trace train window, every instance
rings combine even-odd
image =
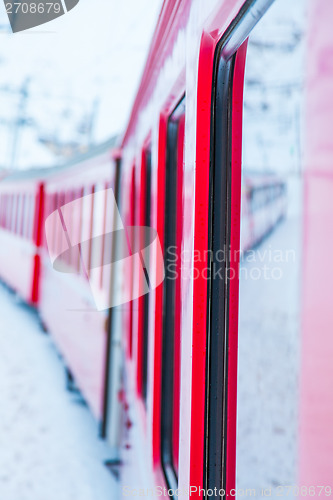
[[[204,459],[204,472],[203,483],[206,490],[227,489],[227,476],[226,443],[228,422],[227,417],[227,402],[228,398],[227,389],[228,341],[228,298],[229,290],[227,277],[228,265],[228,250],[230,243],[231,158],[231,130],[233,77],[236,55],[226,59],[222,56],[216,58],[216,62],[214,88],[216,89],[213,102],[213,115],[214,119],[211,136],[211,162],[209,188],[208,267],[207,273],[212,277],[208,282],[207,309],[206,370],[206,388]],[[223,50],[225,42],[223,38],[217,51]]]
[[[9,211],[9,215],[8,228],[11,232],[12,228],[14,212],[14,206],[15,198],[13,194],[11,194],[10,196]]]
[[[44,230],[45,225],[45,221],[49,214],[50,206],[50,201],[48,196],[47,193],[44,192],[44,207],[43,220],[41,228],[41,247],[46,248],[46,241],[45,228]],[[24,225],[24,218],[23,216],[22,224]]]
[[[4,199],[3,216],[3,227],[6,228],[7,228],[7,219],[8,201],[8,194],[4,195]]]
[[[24,228],[25,210],[25,206],[27,194],[23,194],[22,197],[22,206],[20,222],[20,235],[23,236],[24,236]]]
[[[146,404],[147,392],[148,362],[148,357],[149,309],[149,293],[147,293],[139,298],[139,335],[138,364],[138,372],[139,390],[144,401]],[[142,154],[141,177],[141,191],[140,226],[150,227],[151,222],[151,149],[146,149]],[[149,283],[149,279],[147,271],[148,266],[146,261],[145,266],[145,277]],[[147,246],[147,242],[143,241],[139,242],[140,248],[144,248]],[[139,238],[147,238],[146,234],[140,233]]]
[[[71,253],[70,249],[67,250],[67,243],[65,247],[63,242],[67,241],[67,237],[63,229],[62,220],[61,221],[61,225],[56,225],[55,246],[57,254],[62,261],[63,264],[69,264],[70,257]],[[61,212],[60,208],[67,205],[71,200],[71,193],[68,191],[58,194],[57,199],[57,205],[55,208],[60,212]],[[69,219],[71,214],[66,213]]]
[[[6,224],[7,230],[10,230],[11,212],[12,199],[12,195],[9,194],[7,200],[6,220]]]
[[[15,229],[15,233],[19,235],[20,228],[21,214],[21,208],[22,196],[19,192],[17,195],[17,201],[16,216]]]
[[[1,195],[0,200],[0,227],[2,227],[2,223],[3,209],[4,195]]]
[[[64,232],[60,226],[59,226],[57,230],[56,241],[56,250],[57,248],[56,254],[60,256],[58,257],[62,260],[63,260],[62,249],[64,247],[64,243],[65,237]],[[58,209],[62,207],[65,203],[65,193],[61,192],[58,196]]]
[[[8,220],[8,212],[9,198],[7,194],[6,194],[4,198],[4,206],[3,223],[3,227],[7,229],[9,227],[7,226]]]
[[[68,250],[65,254],[65,261],[68,266],[72,265],[71,264],[71,257],[73,252],[72,251],[71,247],[70,246]],[[64,204],[70,204],[73,199],[73,195],[72,191],[67,191],[67,194],[66,192],[65,197]],[[72,224],[72,217],[73,215],[71,210],[68,214],[68,218],[67,223],[69,228],[73,227]]]
[[[29,233],[29,237],[32,241],[34,237],[34,228],[36,213],[36,196],[35,194],[30,196],[30,218]]]
[[[8,219],[9,221],[9,210],[10,198],[8,194],[6,194],[5,201],[5,205],[4,222],[4,227],[8,230],[9,225]]]
[[[55,252],[56,246],[56,225],[53,223],[51,238],[50,243],[50,249],[52,249],[52,252]],[[57,193],[54,193],[50,194],[50,213],[54,212],[57,208]]]
[[[18,200],[17,215],[16,228],[16,232],[19,236],[21,234],[22,218],[22,212],[23,196],[22,194],[18,194]]]
[[[48,216],[53,212],[53,195],[51,194],[46,194],[45,197],[45,213],[44,222]],[[46,250],[48,248],[45,230],[43,229],[42,233],[43,237],[43,245]]]
[[[18,234],[19,223],[20,217],[20,200],[21,196],[18,192],[16,195],[15,210],[15,214],[13,230],[16,233],[14,234]]]
[[[106,253],[106,242],[108,238],[107,238],[105,232],[106,234],[107,229],[109,226],[107,225],[108,221],[108,209],[109,199],[108,201],[109,196],[106,195],[105,200],[104,206],[103,221],[103,228],[101,248],[101,259],[102,265],[100,271],[100,278],[99,276],[100,284],[100,288],[102,289],[104,288],[106,292],[109,288],[104,287],[104,280],[105,268],[104,264],[105,260],[104,260],[108,255],[112,255]],[[106,191],[109,187],[109,183],[105,183],[104,188]]]
[[[58,224],[54,224],[54,251],[58,258],[60,251],[58,250],[62,247],[61,246],[62,231]],[[56,196],[56,209],[58,209],[61,207],[63,198],[62,197],[62,193],[57,193]]]
[[[1,199],[1,208],[0,219],[0,223],[1,227],[4,227],[4,215],[5,199],[5,195],[2,194]]]
[[[161,452],[163,469],[168,484],[171,489],[176,489],[178,481],[179,437],[180,385],[180,343],[181,291],[181,258],[183,205],[182,200],[183,175],[184,131],[185,109],[185,99],[183,99],[169,119],[167,135],[167,155],[165,189],[165,246],[164,250],[165,260],[165,275],[163,297],[163,321],[162,368],[162,397],[161,420]]]
[[[59,194],[55,193],[51,195],[51,210],[52,212],[57,210],[58,206],[58,195]],[[51,247],[53,252],[56,252],[56,236],[57,238],[56,231],[56,224],[53,224],[53,231],[51,243]]]
[[[100,287],[103,291],[105,295],[111,293],[111,277],[110,262],[113,261],[112,255],[115,253],[115,243],[116,239],[112,238],[113,232],[115,225],[115,215],[113,199],[108,191],[105,195],[104,207],[102,216],[103,218],[103,224],[101,228],[103,233],[102,236],[101,259],[102,265],[100,272],[99,281]],[[114,179],[107,182],[102,187],[107,190],[112,189],[116,200],[119,200],[120,167],[120,162],[118,159],[115,163],[115,172]]]
[[[278,485],[297,485],[300,327],[301,256],[302,238],[302,176],[300,142],[300,118],[302,110],[305,2],[297,1],[290,10],[290,0],[277,0],[250,35],[247,55],[244,93],[241,246],[242,256],[240,268],[240,309],[239,322],[237,444],[236,490],[256,491],[257,496],[265,488],[274,499],[278,492]]]
[[[77,259],[76,261],[77,253],[77,249],[71,247],[68,258],[68,263],[70,267],[74,270],[76,269],[76,265]],[[72,210],[71,212],[70,221],[70,228],[76,227],[75,226],[75,220],[77,217],[76,210]],[[76,194],[74,190],[73,189],[70,193],[70,202],[73,202],[76,198]],[[77,228],[77,224],[76,222],[76,226]],[[72,239],[72,235],[71,233],[71,237]]]
[[[133,165],[132,170],[130,192],[130,196],[129,225],[131,229],[132,233],[131,238],[130,236],[130,241],[133,241],[135,221],[136,194],[135,175],[135,165]],[[129,305],[129,319],[128,317],[129,325],[129,354],[132,358],[133,350],[133,310],[134,304],[132,299]],[[129,271],[131,291],[131,297],[134,285],[134,269],[131,263],[131,268]]]
[[[4,219],[4,226],[7,230],[8,228],[8,220],[9,202],[9,197],[6,193],[5,198],[5,202]]]
[[[16,195],[14,194],[12,195],[11,195],[10,220],[10,230],[13,232],[15,222],[16,208]]]
[[[13,194],[12,197],[11,215],[10,222],[10,228],[11,232],[14,232],[15,230],[16,212],[16,194]]]
[[[88,196],[93,194],[94,188],[89,186],[84,188],[84,191],[82,203],[82,211],[81,242],[87,242],[81,246],[81,260],[80,267],[82,272],[88,280],[90,273],[89,266],[90,268],[91,252],[91,242],[92,226],[93,196]]]
[[[9,194],[8,197],[7,215],[7,228],[10,232],[11,226],[12,214],[13,196],[14,195]]]
[[[100,284],[100,288],[106,292],[110,291],[109,290],[110,280],[110,270],[107,264],[111,263],[110,262],[110,256],[112,253],[112,245],[111,238],[108,236],[109,228],[112,227],[112,222],[113,213],[111,203],[111,197],[106,194],[105,198],[103,218],[103,232],[101,246],[101,256],[102,266],[100,270],[100,274],[99,278]],[[111,181],[104,184],[104,189],[108,190],[112,186]]]
[[[8,227],[7,226],[7,219],[8,201],[8,195],[4,195],[3,211],[3,215],[2,222],[4,228]]]
[[[79,236],[82,232],[83,216],[83,204],[84,188],[81,188],[78,193],[78,196],[80,200],[80,204],[78,214],[78,219],[79,217],[78,224],[78,232]],[[80,272],[81,266],[81,255],[80,251],[78,251],[77,256],[77,268],[78,272]],[[79,238],[77,238],[77,241],[79,241]]]
[[[8,196],[7,211],[7,223],[6,225],[8,230],[10,231],[11,227],[12,213],[13,195],[9,194]]]
[[[80,241],[81,230],[82,224],[82,216],[83,196],[84,192],[83,189],[77,189],[73,194],[73,200],[76,200],[75,206],[73,210],[72,217],[72,232],[71,237],[73,241]],[[80,271],[80,253],[77,247],[73,247],[71,253],[71,265],[74,270],[78,272]]]
[[[5,228],[6,228],[6,219],[7,203],[8,205],[7,198],[7,194],[3,195],[3,204],[2,221],[2,227]]]
[[[11,223],[11,230],[14,234],[15,232],[16,227],[17,209],[17,198],[18,198],[17,194],[13,194],[15,195],[12,195],[12,204]]]
[[[23,232],[23,237],[28,238],[28,233],[29,215],[29,210],[30,196],[28,193],[26,196],[24,208],[24,213]]]
[[[4,196],[3,211],[3,227],[6,228],[7,226],[7,219],[8,201],[8,196],[6,195]]]
[[[8,197],[9,196],[5,195],[3,197],[3,207],[2,220],[2,224],[3,228],[6,228],[6,218],[8,202]]]
[[[0,226],[3,227],[3,220],[4,206],[4,202],[5,198],[3,194],[1,195],[0,204]]]
[[[17,195],[13,194],[9,197],[11,198],[10,209],[10,224],[9,228],[12,233],[13,231],[15,216],[15,212],[16,196]]]
[[[92,230],[91,267],[91,278],[100,288],[101,280],[100,278],[102,270],[101,266],[102,264],[102,256],[103,236],[105,224],[105,213],[106,199],[104,187],[104,184],[97,184],[95,188],[94,198]]]

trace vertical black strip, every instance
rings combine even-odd
[[[107,334],[106,351],[105,365],[104,376],[104,392],[103,411],[103,415],[101,425],[101,431],[100,433],[102,438],[106,438],[108,429],[107,430],[107,425],[109,406],[109,388],[113,381],[109,379],[111,357],[112,335],[112,308],[109,308],[108,315],[107,325],[107,329],[106,336]],[[120,203],[120,186],[121,164],[121,160],[117,158],[116,163],[115,188],[114,191],[116,205],[119,209]],[[116,250],[116,242],[117,238],[113,238],[111,251],[113,256]],[[113,285],[113,279],[110,284],[111,288]],[[111,257],[110,262],[114,261]]]
[[[178,180],[178,168],[183,168],[178,166],[178,151],[179,121],[185,111],[185,98],[183,98],[169,118],[167,133],[166,169],[165,182],[165,207],[164,248],[165,276],[163,294],[163,327],[162,350],[161,430],[161,456],[163,469],[167,484],[169,489],[176,490],[178,485],[178,477],[173,462],[173,444],[174,388],[174,360],[175,338],[175,299],[177,278],[175,274],[176,269],[175,252],[177,240],[177,221],[182,215],[177,204]]]
[[[231,113],[234,58],[227,61],[218,56],[214,81],[214,89],[212,116],[211,160],[210,183],[210,220],[209,233],[210,267],[210,284],[208,292],[207,356],[206,383],[206,405],[204,473],[204,489],[225,489],[226,467],[227,384],[228,324],[228,279],[230,236],[230,200],[231,178]]]
[[[177,147],[178,123],[170,119],[168,125],[167,148],[167,155],[165,185],[165,245],[164,249],[165,261],[165,273],[163,303],[163,328],[162,351],[162,391],[161,424],[161,449],[162,463],[165,475],[169,488],[174,488],[177,483],[177,478],[172,463],[173,407],[174,367],[173,368],[174,357],[175,301],[175,277],[172,271],[175,263],[172,254],[174,251],[176,243],[177,197]]]
[[[143,357],[142,364],[142,393],[144,401],[146,402],[147,396],[148,359],[148,344],[149,322],[149,292],[143,298],[144,303],[143,328],[143,348],[142,353]],[[150,227],[151,221],[151,151],[147,150],[145,154],[145,217],[144,219],[146,227]],[[145,248],[149,243],[149,239],[148,232],[145,230]],[[149,285],[149,276],[148,271],[150,269],[144,268],[145,276]]]

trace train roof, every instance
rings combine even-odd
[[[130,134],[135,127],[139,113],[148,101],[152,93],[152,90],[156,82],[156,78],[171,50],[174,42],[179,31],[182,27],[186,26],[190,11],[191,0],[164,0],[155,30],[153,35],[139,87],[136,95],[127,126],[122,137],[121,146],[124,146]]]
[[[118,157],[119,153],[116,147],[118,136],[115,136],[97,146],[90,148],[87,152],[77,155],[65,163],[64,163],[50,167],[34,168],[12,172],[3,172],[3,176],[0,175],[0,183],[7,182],[33,180],[43,180],[51,177],[63,171],[76,167],[81,163],[84,163],[89,160],[109,152],[111,156]]]

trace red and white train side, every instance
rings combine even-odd
[[[111,210],[105,193],[111,188],[116,193],[119,174],[117,160],[113,156],[109,145],[105,145],[92,155],[63,169],[59,169],[45,182],[44,193],[45,213],[44,224],[50,214],[57,214],[48,222],[48,239],[44,238],[43,248],[41,254],[42,263],[40,280],[41,295],[38,307],[44,327],[51,332],[68,368],[68,376],[73,379],[85,398],[98,422],[102,422],[104,417],[104,403],[106,359],[108,340],[108,310],[100,314],[96,309],[92,294],[92,285],[100,295],[108,295],[110,286],[110,276],[106,269],[93,269],[92,262],[97,261],[100,266],[103,260],[103,255],[111,251],[108,239],[104,237],[99,246],[91,244],[95,234],[105,234],[105,228],[110,224]],[[57,265],[61,267],[61,272],[56,272],[50,258],[50,250],[57,256]],[[62,225],[60,221],[66,221],[67,227]],[[67,213],[60,207],[67,207]],[[81,243],[83,250],[79,251]]]

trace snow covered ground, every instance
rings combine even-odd
[[[299,368],[300,352],[300,316],[302,228],[299,217],[291,217],[281,222],[264,242],[244,259],[241,267],[238,378],[238,429],[237,452],[237,489],[255,489],[258,497],[262,488],[272,488],[271,498],[279,497],[277,487],[285,485],[297,486],[298,442]]]
[[[41,329],[36,313],[19,300],[0,283],[0,302],[1,306],[0,325],[0,500],[116,500],[120,497],[116,480],[103,464],[109,458],[107,446],[98,438],[97,425],[78,394],[66,392],[64,367],[50,338]]]
[[[272,174],[287,185],[287,216],[256,249],[244,258],[241,271],[240,292],[238,387],[237,489],[256,489],[256,496],[262,496],[261,488],[271,488],[270,498],[282,496],[287,492],[277,488],[285,485],[296,486],[298,467],[298,423],[300,351],[301,347],[300,330],[301,315],[300,310],[303,229],[302,224],[303,200],[301,127],[303,107],[306,42],[305,35],[307,8],[307,0],[277,0],[255,29],[249,40],[244,93],[243,158],[243,172],[247,177]],[[265,205],[268,215],[275,202]]]

